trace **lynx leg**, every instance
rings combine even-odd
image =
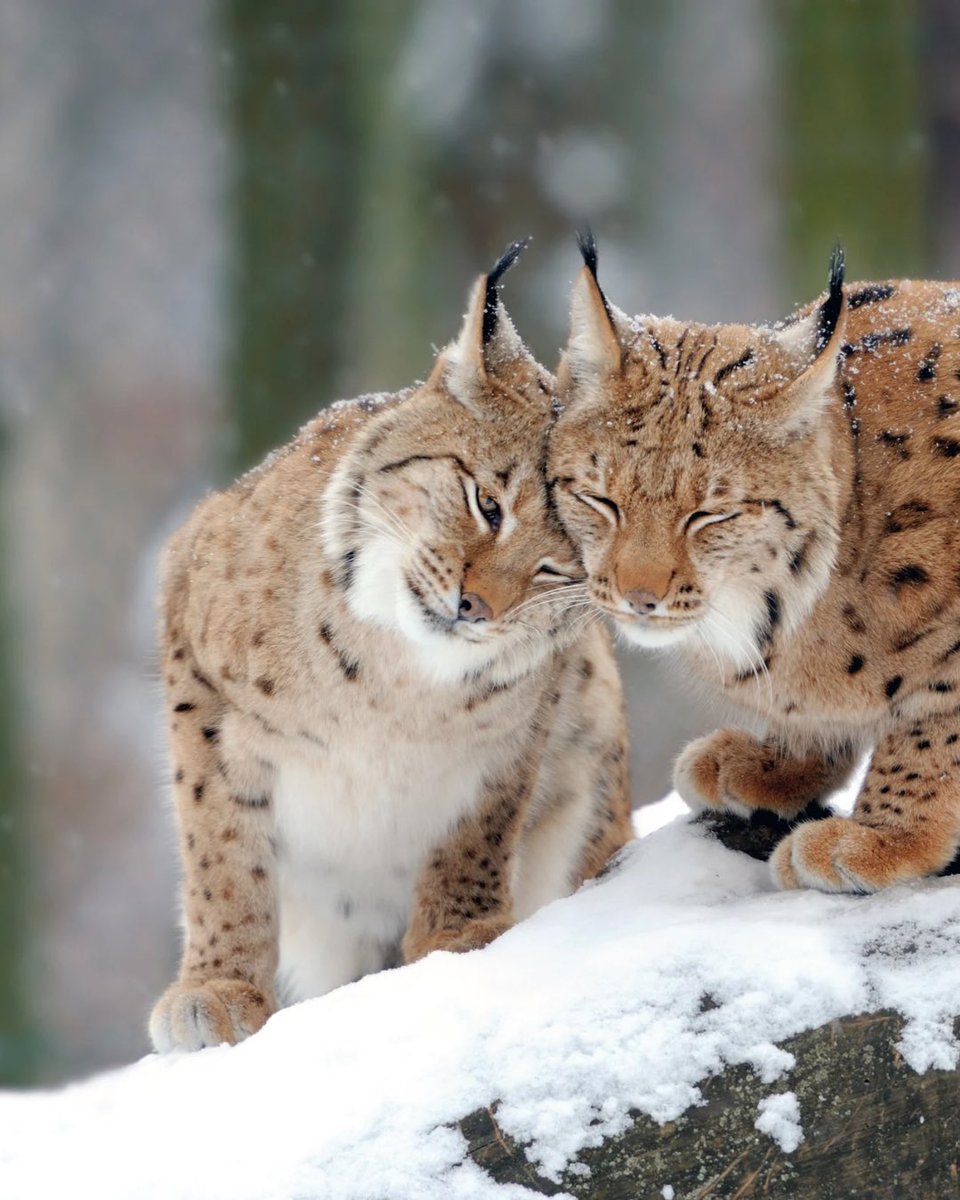
[[[520,817],[524,795],[531,783],[527,777],[522,782],[491,787],[486,803],[459,825],[452,835],[430,857],[418,880],[411,919],[403,943],[404,961],[411,962],[438,948],[463,952],[483,947],[512,926],[516,921],[511,884],[513,861],[518,841]]]
[[[787,820],[793,820],[812,803],[839,786],[849,776],[854,764],[853,753],[842,753],[832,757],[811,753],[801,758],[789,756],[773,739],[761,741],[741,730],[720,730],[689,743],[677,759],[674,770],[674,786],[685,802],[696,811],[707,809],[730,811],[747,820],[758,809],[770,811]]]
[[[585,696],[584,682],[593,683],[593,673],[585,679],[582,665],[574,681],[580,688],[582,720],[561,723],[546,748],[535,795],[518,850],[517,870],[513,873],[516,919],[524,919],[543,905],[568,894],[601,871],[609,859],[633,836],[627,778],[626,730],[622,710],[609,704],[608,692]]]
[[[960,716],[925,719],[888,735],[877,748],[851,818],[834,817],[798,827],[778,845],[770,862],[775,881],[783,888],[811,887],[832,892],[873,892],[885,886],[934,874],[946,867],[955,855],[960,838]]]
[[[273,854],[270,843],[269,769],[254,760],[231,759],[222,734],[226,712],[221,698],[184,649],[175,646],[168,662],[168,690],[177,813],[184,869],[183,902],[186,937],[178,980],[167,989],[150,1015],[150,1035],[156,1050],[195,1049],[224,1042],[236,1042],[258,1029],[275,1008],[274,979],[277,962],[277,929]]]

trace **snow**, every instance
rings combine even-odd
[[[803,1140],[798,1101],[792,1090],[768,1096],[761,1100],[758,1106],[760,1112],[754,1126],[774,1139],[785,1153],[792,1153]]]
[[[642,836],[604,878],[547,907],[481,952],[459,956],[439,952],[408,968],[382,973],[282,1012],[245,1044],[163,1059],[151,1056],[130,1067],[56,1092],[0,1095],[0,1195],[6,1200],[59,1196],[149,1200],[279,1200],[280,1196],[334,1200],[513,1200],[533,1194],[519,1185],[497,1186],[468,1159],[457,1119],[495,1102],[499,1128],[522,1143],[539,1171],[556,1180],[583,1149],[628,1126],[631,1108],[665,1123],[701,1101],[701,1082],[732,1064],[749,1064],[775,1093],[762,1101],[756,1125],[789,1152],[802,1138],[801,1116],[788,1083],[794,1059],[780,1047],[785,1038],[843,1015],[894,1008],[906,1018],[900,1051],[913,1070],[956,1067],[959,1051],[951,1027],[960,985],[960,890],[951,879],[935,879],[866,897],[774,891],[765,865],[725,849],[685,816],[682,802],[673,797],[638,816]]]

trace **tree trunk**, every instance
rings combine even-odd
[[[926,273],[930,241],[925,210],[927,169],[918,44],[922,32],[913,0],[874,0],[873,4],[837,3],[833,0],[781,0],[776,8],[783,96],[782,171],[788,254],[786,265],[793,300],[805,300],[824,289],[830,248],[837,239],[845,246],[851,279],[888,278]]]
[[[24,778],[18,753],[19,707],[17,699],[21,694],[15,683],[13,646],[15,624],[6,590],[0,587],[0,915],[0,1086],[27,1084],[33,1079],[37,1062],[37,1042],[26,1002],[25,974],[26,922],[28,887],[22,828],[25,813]],[[0,425],[0,495],[4,494],[4,464],[6,441]],[[5,555],[6,530],[0,525],[0,562],[10,561]],[[9,512],[8,506],[1,505],[0,512]]]
[[[228,122],[232,128],[234,164],[231,197],[233,267],[229,295],[231,338],[227,369],[228,393],[235,417],[235,441],[230,456],[233,468],[245,468],[292,434],[298,425],[330,400],[339,347],[344,293],[349,264],[341,248],[350,239],[357,186],[357,121],[353,90],[353,70],[361,34],[349,0],[327,0],[321,6],[306,0],[224,0],[223,27],[229,50],[226,63]]]
[[[640,1114],[626,1131],[581,1155],[590,1175],[568,1174],[560,1187],[540,1178],[519,1147],[496,1124],[496,1106],[475,1112],[460,1123],[471,1157],[499,1183],[516,1182],[547,1196],[563,1191],[583,1200],[660,1200],[668,1184],[676,1200],[744,1200],[763,1197],[790,1200],[900,1200],[911,1197],[935,1200],[960,1198],[960,1109],[957,1104],[958,1073],[933,1070],[919,1076],[905,1064],[895,1048],[902,1022],[896,1014],[880,1013],[850,1017],[804,1033],[782,1044],[797,1059],[788,1081],[766,1085],[748,1067],[735,1067],[701,1086],[705,1103],[662,1127]],[[755,1129],[759,1101],[773,1093],[790,1090],[796,1093],[804,1139],[793,1153],[785,1153],[768,1135]]]
[[[927,83],[930,157],[932,166],[929,209],[934,243],[934,264],[937,274],[953,278],[960,276],[960,72],[957,68],[957,48],[960,43],[960,7],[952,0],[925,0],[922,9],[924,20],[924,36],[921,62]]]

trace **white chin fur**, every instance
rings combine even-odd
[[[712,599],[710,609],[699,625],[702,636],[714,651],[733,665],[736,670],[756,669],[762,656],[756,640],[756,631],[762,624],[764,605],[762,597],[745,589],[722,589]]]
[[[646,648],[662,648],[679,645],[691,635],[693,625],[685,625],[679,628],[662,627],[645,624],[635,620],[628,621],[616,619],[616,630],[630,643]]]
[[[414,652],[414,658],[423,673],[439,682],[459,680],[467,673],[487,666],[504,651],[497,638],[473,644],[453,633],[444,633],[427,625],[403,578],[402,550],[394,543],[385,539],[370,541],[357,555],[353,581],[348,597],[348,606],[355,617],[402,636]]]

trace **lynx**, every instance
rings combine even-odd
[[[675,784],[696,809],[725,809],[745,817],[767,809],[789,822],[846,779],[864,751],[872,755],[851,816],[799,822],[776,846],[770,865],[779,886],[863,893],[940,871],[953,859],[960,837],[960,290],[953,284],[905,281],[843,285],[843,253],[834,252],[826,295],[778,326],[708,326],[646,316],[630,319],[608,302],[596,280],[596,246],[588,235],[580,240],[585,263],[573,289],[571,334],[560,374],[562,414],[550,442],[548,481],[552,502],[582,554],[593,598],[627,640],[645,647],[674,647],[701,680],[759,726],[759,735],[727,728],[687,745],[675,767]]]
[[[316,995],[372,971],[438,950],[479,948],[544,903],[570,892],[630,837],[623,701],[607,634],[591,617],[578,559],[546,504],[542,465],[556,382],[528,355],[498,297],[499,278],[520,252],[519,242],[475,285],[460,336],[440,354],[427,381],[398,394],[341,403],[309,423],[292,442],[227,490],[204,500],[166,548],[162,596],[162,649],[182,862],[185,939],[179,978],[157,1003],[149,1026],[160,1051],[235,1042],[258,1029],[279,1003]]]

